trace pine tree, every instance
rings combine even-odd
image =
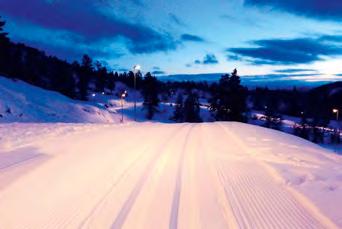
[[[93,67],[92,60],[88,55],[84,55],[82,59],[82,64],[80,68],[79,81],[79,85],[78,83],[80,98],[82,100],[87,100],[88,98],[88,89],[91,75],[93,72]]]
[[[104,92],[106,83],[107,71],[106,67],[102,65],[98,60],[95,64],[97,72],[96,73],[96,77],[95,84],[97,93],[98,92]]]
[[[178,122],[183,122],[184,118],[184,110],[183,97],[182,93],[179,93],[177,96],[176,102],[174,106],[175,107],[173,115],[171,118],[171,120]]]
[[[10,42],[9,41],[8,36],[7,38],[8,34],[9,33],[4,32],[3,26],[4,27],[6,23],[6,22],[1,20],[1,15],[0,18],[0,45],[4,45],[2,44]]]
[[[3,28],[5,24],[5,21],[2,21],[0,16],[0,74],[7,76],[9,75],[11,67],[9,66],[11,62],[10,59],[9,55],[10,51],[10,43],[8,37],[7,38],[8,33],[4,32],[3,33],[4,29]]]
[[[303,112],[301,115],[302,115],[300,123],[300,126],[294,131],[296,131],[296,135],[298,135],[300,137],[308,140],[310,136],[309,137],[309,132],[310,128],[306,115],[307,114]]]
[[[110,91],[110,92],[112,95],[115,88],[115,74],[113,74],[112,72],[108,74],[107,87]]]
[[[231,75],[229,83],[230,89],[230,101],[231,103],[230,108],[231,106],[230,119],[233,121],[238,121],[243,122],[241,121],[246,121],[246,118],[244,114],[247,110],[246,105],[246,101],[247,95],[246,90],[245,88],[241,86],[241,82],[240,78],[237,73],[237,69],[234,69]]]
[[[209,100],[210,104],[210,109],[214,114],[215,119],[219,121],[246,121],[246,116],[245,118],[244,112],[246,112],[246,89],[240,85],[240,78],[237,74],[237,70],[235,68],[230,77],[227,73],[220,78],[219,84],[212,88],[212,98]]]
[[[143,83],[142,93],[144,100],[143,105],[143,109],[146,110],[146,118],[150,120],[151,120],[156,112],[158,112],[159,99],[158,96],[158,81],[155,76],[154,78],[149,72],[145,75]]]
[[[187,98],[184,103],[184,120],[185,122],[196,123],[201,122],[202,120],[200,117],[200,106],[199,104],[198,95],[195,93],[190,92]]]

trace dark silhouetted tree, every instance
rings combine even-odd
[[[107,71],[106,67],[102,65],[98,60],[95,64],[97,72],[96,73],[95,78],[96,76],[95,81],[96,91],[99,92],[104,92],[106,84]]]
[[[82,59],[82,63],[80,67],[78,87],[79,89],[79,98],[82,100],[87,100],[88,98],[88,91],[90,79],[93,72],[93,67],[92,60],[88,55],[84,55]]]
[[[113,92],[115,88],[115,73],[114,75],[111,71],[108,75],[107,83],[107,87],[111,94],[113,94]]]
[[[0,74],[6,75],[8,78],[9,72],[9,68],[10,58],[9,54],[10,48],[10,43],[8,37],[7,38],[8,33],[4,32],[4,29],[5,21],[2,21],[0,16]]]
[[[265,121],[265,125],[266,127],[275,129],[280,130],[282,125],[282,117],[278,110],[278,99],[276,96],[272,96],[268,101],[266,106],[265,107],[265,112],[264,114],[266,119]]]
[[[9,42],[8,36],[7,38],[8,33],[4,32],[3,26],[4,28],[5,24],[5,21],[2,21],[1,15],[0,18],[0,40],[1,44],[3,42]]]
[[[200,106],[198,96],[196,93],[190,92],[184,103],[184,121],[187,122],[194,123],[201,122],[202,120],[200,117]]]
[[[149,72],[145,75],[143,83],[142,92],[141,90],[144,100],[143,105],[143,109],[146,110],[146,118],[150,120],[151,120],[156,112],[158,112],[159,99],[158,96],[158,81],[156,77],[152,76],[150,72]]]
[[[247,92],[246,88],[241,86],[240,78],[237,74],[237,70],[235,68],[230,77],[228,74],[223,75],[220,80],[219,83],[212,88],[212,98],[209,100],[210,104],[210,109],[214,114],[215,119],[219,121],[238,121],[242,122],[246,121],[245,113],[247,109],[246,108],[246,104]]]
[[[184,120],[184,110],[183,97],[182,93],[178,93],[177,98],[174,107],[173,117],[172,115],[171,120],[178,122],[183,122]]]
[[[309,140],[310,136],[310,126],[306,116],[306,113],[302,112],[304,113],[301,113],[301,120],[299,125],[295,125],[294,128],[294,134],[302,138]]]

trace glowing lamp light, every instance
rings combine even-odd
[[[338,109],[333,109],[333,111],[332,109],[333,113],[338,113]]]
[[[133,69],[134,73],[136,73],[140,71],[141,70],[141,66],[138,64],[136,65],[134,65]]]
[[[97,95],[94,93],[93,92],[92,97],[95,97]]]

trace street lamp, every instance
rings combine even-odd
[[[123,105],[125,97],[126,97],[127,91],[126,90],[121,94],[120,98],[121,96],[121,111],[122,115],[121,118],[121,122],[122,124],[124,120],[123,111]]]
[[[140,72],[141,68],[142,67],[138,64],[133,66],[134,82],[134,119],[136,122],[136,98],[137,100],[136,95],[136,77],[139,72]]]
[[[336,114],[336,121],[340,120],[339,119],[339,110],[335,108],[335,109],[332,110],[333,113]]]

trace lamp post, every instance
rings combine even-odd
[[[140,72],[141,66],[137,64],[138,65],[134,65],[133,69],[134,79],[134,119],[136,122],[136,99],[137,101],[136,94],[136,78],[138,73]]]
[[[121,95],[121,122],[122,124],[124,120],[123,109],[124,98],[126,97],[127,91],[125,90]]]
[[[339,117],[339,110],[335,108],[335,109],[332,110],[335,115],[336,113],[336,120],[338,123]]]

